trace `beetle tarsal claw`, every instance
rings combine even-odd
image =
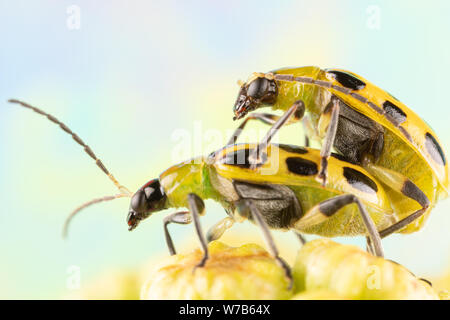
[[[276,257],[276,261],[279,266],[282,267],[285,273],[285,275],[289,282],[288,286],[288,290],[291,290],[293,287],[293,278],[291,269],[287,263],[281,258],[280,257]]]
[[[200,262],[194,266],[193,270],[192,271],[193,274],[195,274],[195,272],[198,268],[202,268],[205,267],[206,263],[208,259],[208,256],[204,256]]]

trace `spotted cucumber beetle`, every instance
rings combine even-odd
[[[323,142],[321,152],[320,180],[325,182],[327,177],[327,165],[332,146],[350,161],[362,166],[385,185],[390,187],[394,192],[389,192],[389,196],[399,215],[399,219],[403,219],[415,209],[422,208],[421,214],[409,217],[410,223],[399,232],[406,233],[415,232],[421,228],[429,215],[431,209],[437,201],[447,197],[449,184],[447,159],[436,135],[430,127],[411,110],[391,95],[363,78],[351,72],[338,69],[323,69],[312,67],[305,67],[280,69],[267,73],[254,73],[246,83],[240,83],[241,88],[234,109],[235,119],[241,119],[250,112],[261,107],[269,106],[273,109],[286,111],[294,105],[296,101],[302,101],[301,107],[296,109],[292,119],[284,123],[289,124],[303,119],[308,137]],[[242,123],[229,143],[234,143],[249,120],[258,120],[271,125],[279,118],[273,115],[264,113],[251,113]],[[414,194],[411,189],[411,182],[424,192]],[[405,191],[414,201],[404,197]],[[308,115],[303,117],[306,110]]]
[[[332,154],[329,160],[329,177],[324,186],[317,180],[321,158],[320,150],[287,145],[268,144],[265,149],[266,162],[259,164],[252,161],[251,156],[260,145],[252,144],[229,145],[205,157],[200,157],[172,166],[155,179],[150,180],[133,194],[118,182],[88,145],[64,124],[53,116],[26,103],[16,100],[9,101],[15,103],[39,113],[58,125],[76,141],[110,179],[119,190],[119,194],[95,199],[83,204],[70,214],[64,228],[66,234],[69,222],[81,210],[93,204],[122,197],[131,197],[127,221],[130,231],[136,228],[141,221],[162,210],[173,208],[188,208],[188,211],[176,212],[164,217],[164,233],[170,253],[175,254],[175,248],[168,229],[169,223],[188,224],[193,221],[204,255],[198,266],[204,266],[208,258],[207,241],[216,240],[237,221],[250,220],[259,226],[271,254],[284,269],[287,276],[292,280],[290,268],[280,256],[270,233],[270,229],[294,230],[302,241],[301,232],[329,236],[352,235],[368,235],[369,250],[378,256],[383,256],[381,237],[388,235],[384,232],[403,222],[395,222],[393,209],[387,194],[380,183],[362,167],[346,161],[340,156]],[[205,213],[204,199],[213,199],[222,205],[228,216],[220,221],[209,230],[206,237],[202,230],[199,217]]]

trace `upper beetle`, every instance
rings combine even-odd
[[[323,69],[313,66],[280,69],[266,73],[255,73],[244,83],[240,82],[240,90],[233,110],[235,119],[240,119],[250,114],[241,125],[231,141],[235,142],[239,134],[250,119],[256,119],[268,124],[273,124],[280,118],[266,113],[249,113],[262,107],[270,107],[274,110],[290,111],[293,116],[286,119],[284,123],[278,123],[278,127],[303,119],[307,138],[317,140],[322,144],[321,155],[321,167],[318,177],[324,185],[326,180],[328,160],[333,147],[349,161],[363,166],[383,183],[394,187],[397,192],[390,196],[394,201],[400,191],[411,193],[404,181],[408,179],[422,190],[430,202],[434,203],[439,200],[447,197],[449,184],[447,159],[437,136],[427,123],[392,95],[352,72],[340,69]],[[419,230],[429,213],[429,209],[424,215],[411,223],[403,232],[411,232]]]

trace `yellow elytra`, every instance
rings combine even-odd
[[[236,180],[265,185],[281,185],[289,187],[294,193],[300,204],[303,213],[298,221],[292,221],[291,228],[301,232],[315,234],[330,237],[350,235],[365,235],[366,231],[356,205],[351,205],[344,207],[330,217],[324,217],[312,209],[323,201],[343,194],[353,194],[361,200],[367,209],[378,230],[382,230],[392,224],[395,220],[395,214],[388,197],[382,185],[368,172],[361,167],[342,160],[334,155],[330,158],[329,169],[329,179],[324,187],[316,179],[320,161],[320,150],[289,145],[270,144],[267,150],[268,161],[255,169],[249,168],[247,157],[256,145],[250,144],[238,144],[225,147],[215,153],[213,163],[209,170],[210,174],[217,175],[228,180]],[[317,214],[313,219],[305,219],[308,215]],[[216,186],[215,189],[224,189]],[[162,184],[165,178],[161,178]]]

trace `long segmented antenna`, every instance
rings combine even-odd
[[[83,140],[63,123],[53,116],[45,112],[38,108],[37,108],[19,100],[11,99],[7,102],[18,104],[26,108],[28,108],[39,114],[47,117],[51,121],[60,126],[60,128],[70,135],[71,135],[74,140],[80,145],[84,148],[84,150],[90,157],[94,159],[97,165],[110,179],[119,190],[121,194],[125,194],[130,195],[131,193],[125,186],[121,185],[113,175],[109,172],[100,159],[96,157],[96,156],[92,150],[89,146],[85,144]]]
[[[91,200],[83,204],[78,207],[66,218],[63,229],[62,237],[65,239],[67,238],[68,230],[69,225],[75,215],[77,215],[79,212],[87,207],[97,203],[113,200],[118,198],[127,197],[131,197],[131,194],[126,194],[120,193],[122,194],[117,194],[115,195],[98,198]]]

